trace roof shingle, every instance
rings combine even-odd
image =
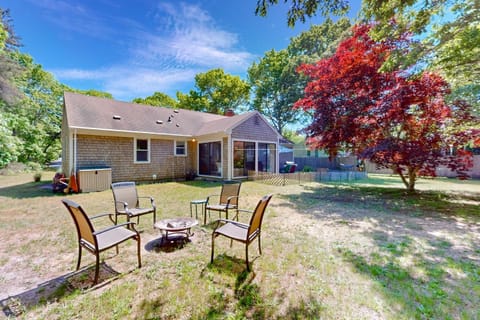
[[[120,132],[134,132],[163,135],[192,136],[197,136],[216,133],[227,132],[253,115],[256,111],[230,117],[219,115],[182,109],[176,110],[169,108],[150,106],[118,101],[110,99],[90,96],[68,92],[64,92],[64,103],[68,126],[72,128]]]

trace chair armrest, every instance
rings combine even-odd
[[[236,211],[241,212],[249,213],[253,214],[254,211],[252,210],[243,209],[239,209]]]
[[[237,198],[238,200],[239,196],[231,196],[227,198],[227,205],[229,205],[230,201],[235,198]]]
[[[208,204],[210,199],[210,197],[220,197],[220,195],[218,194],[212,194],[214,195],[210,195],[206,197],[206,204]]]
[[[153,197],[149,196],[139,196],[138,199],[149,199],[152,206],[152,207],[156,208],[155,202]]]
[[[89,219],[91,220],[106,216],[110,216],[112,214],[108,213],[100,213],[102,214],[93,215],[95,216],[90,216]]]
[[[214,231],[221,225],[219,224],[224,224],[231,223],[239,227],[247,229],[249,228],[249,225],[244,223],[240,223],[240,222],[234,220],[226,219],[221,218],[221,219],[216,220],[216,225],[213,231]]]
[[[94,236],[110,231],[117,228],[126,226],[127,225],[131,225],[131,229],[135,231],[138,235],[138,231],[135,228],[135,223],[133,222],[126,222],[120,224],[111,226],[94,232],[93,233]]]
[[[128,203],[127,202],[119,201],[115,201],[115,204],[119,203],[123,205],[125,210],[128,208]]]
[[[149,196],[140,196],[137,198],[141,199],[139,198],[145,199],[149,199],[150,201],[154,201],[154,198]]]

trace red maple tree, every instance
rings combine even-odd
[[[308,76],[310,80],[305,89],[305,96],[295,104],[295,108],[301,108],[314,113],[313,122],[304,129],[307,134],[307,143],[312,147],[326,150],[332,158],[341,150],[352,152],[362,159],[368,159],[373,162],[380,168],[389,168],[399,175],[409,191],[413,191],[418,176],[423,175],[435,176],[435,170],[439,165],[444,165],[457,172],[458,176],[465,178],[471,163],[471,154],[459,151],[456,156],[446,156],[445,151],[452,148],[461,149],[472,137],[474,131],[461,129],[474,120],[468,105],[460,100],[449,106],[444,99],[450,91],[449,84],[436,74],[424,72],[415,76],[403,70],[380,72],[379,70],[393,50],[408,50],[410,40],[408,34],[396,40],[377,42],[368,37],[369,25],[360,25],[353,28],[353,36],[342,42],[333,56],[313,64],[300,66],[298,71]]]

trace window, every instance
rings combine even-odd
[[[207,143],[199,143],[199,174],[201,175],[218,176],[222,176],[221,148],[221,142],[211,142]]]
[[[233,160],[234,158],[234,176],[237,177],[248,176],[248,170],[255,170],[255,142],[234,141]]]
[[[276,164],[276,145],[271,143],[259,143],[258,146],[258,171],[265,172],[275,172]]]
[[[150,161],[150,151],[149,153],[150,147],[150,141],[147,139],[135,139],[135,162],[142,163],[149,163]]]
[[[178,156],[185,156],[187,155],[186,142],[184,141],[175,141],[175,155]]]

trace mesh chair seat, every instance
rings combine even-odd
[[[135,229],[133,222],[129,222],[104,228],[96,231],[91,220],[105,216],[109,216],[109,214],[105,214],[89,217],[80,205],[68,199],[63,199],[62,202],[68,210],[75,223],[78,237],[78,243],[79,249],[78,254],[77,271],[80,267],[82,252],[82,247],[96,256],[95,274],[94,283],[98,283],[100,255],[101,252],[110,248],[115,247],[118,255],[118,245],[123,242],[132,239],[137,241],[137,251],[138,267],[141,268],[141,254],[140,256],[141,241],[139,233]],[[124,227],[128,225],[128,229]]]
[[[152,212],[152,208],[129,208],[126,210],[118,210],[117,212],[120,214],[126,214],[130,216],[131,217],[133,217],[145,214],[150,213]]]
[[[263,218],[266,208],[273,195],[267,195],[260,200],[252,214],[249,224],[240,223],[236,221],[225,219],[219,219],[215,228],[212,233],[211,263],[213,263],[215,242],[215,238],[219,236],[224,236],[230,239],[244,243],[245,245],[246,262],[247,270],[250,271],[250,268],[248,254],[248,248],[251,242],[258,238],[259,253],[261,254],[261,230]]]
[[[101,251],[105,250],[114,246],[121,242],[125,241],[128,239],[135,237],[136,233],[135,232],[125,228],[117,228],[119,229],[114,229],[107,232],[101,233],[97,235],[98,249]]]
[[[229,210],[235,210],[238,208],[238,204],[241,182],[239,181],[225,181],[222,185],[221,193],[218,195],[211,195],[207,197],[206,201],[205,212],[216,211],[219,213],[219,218],[221,218],[221,213],[224,212],[227,220],[228,218]],[[210,199],[214,197],[218,197],[218,203],[213,203]],[[235,217],[239,218],[238,217],[238,212],[237,210]]]
[[[215,234],[220,234],[226,236],[235,240],[244,242],[247,241],[248,233],[248,228],[249,226],[245,224],[235,223],[227,223],[215,230]]]
[[[114,218],[110,220],[116,224],[118,220],[118,215],[125,215],[128,223],[132,217],[137,217],[137,224],[141,215],[153,213],[153,225],[156,221],[156,205],[153,197],[139,197],[137,191],[135,182],[117,182],[111,184],[112,191],[114,199],[115,211]],[[148,201],[144,200],[142,205],[140,199],[147,199],[151,203],[149,208],[145,203]]]

